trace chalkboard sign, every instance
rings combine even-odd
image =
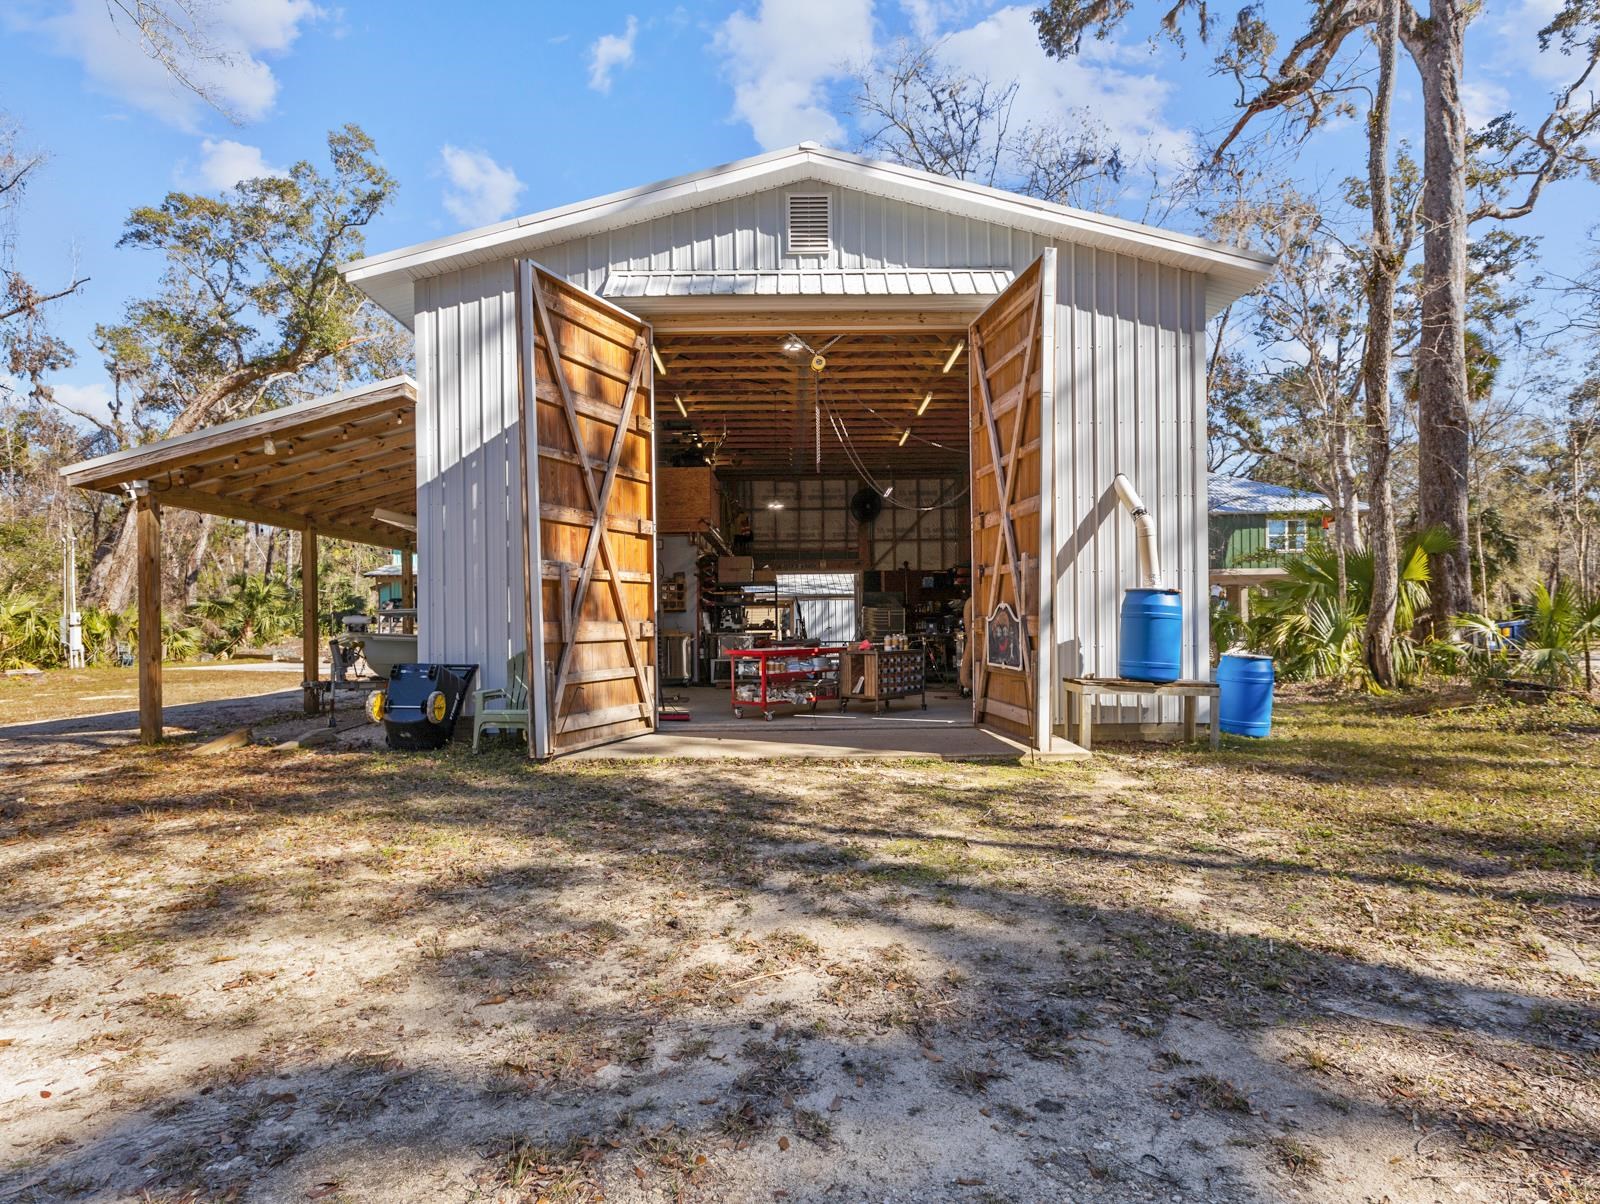
[[[1003,668],[1019,672],[1023,671],[1023,660],[1020,622],[1016,613],[1008,603],[1000,602],[988,618],[986,626],[986,664],[992,668]]]

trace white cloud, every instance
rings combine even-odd
[[[766,150],[808,140],[837,145],[845,141],[845,131],[829,106],[829,88],[847,75],[851,64],[867,60],[873,52],[873,0],[760,0],[754,14],[738,9],[718,28],[712,47],[722,59],[724,73],[734,89],[734,117],[749,124],[758,143]]]
[[[184,174],[187,180],[200,188],[211,191],[221,191],[232,187],[243,180],[286,175],[285,169],[266,164],[261,148],[226,139],[208,139],[201,142],[201,161],[195,169]]]
[[[10,25],[41,32],[53,42],[58,53],[79,60],[93,87],[183,129],[194,129],[207,110],[204,102],[176,81],[141,49],[136,34],[121,13],[114,22],[104,0],[68,0],[59,12],[39,18],[12,11]],[[204,8],[207,40],[220,57],[185,64],[190,77],[243,120],[257,120],[271,111],[278,92],[278,80],[262,57],[288,51],[306,24],[322,15],[312,0],[217,0]]]
[[[1460,89],[1465,118],[1470,129],[1480,129],[1493,119],[1513,109],[1510,93],[1507,88],[1489,81],[1467,79],[1462,82]]]
[[[606,34],[597,39],[590,48],[589,87],[597,92],[609,93],[614,71],[632,64],[638,25],[636,17],[630,15],[627,19],[624,31],[621,35]]]
[[[1031,19],[1032,6],[1013,6],[998,10],[974,26],[949,34],[940,53],[950,65],[998,82],[1016,80],[1019,85],[1012,116],[1013,129],[1025,123],[1059,123],[1081,113],[1104,128],[1107,138],[1131,156],[1141,153],[1157,167],[1173,167],[1183,161],[1193,139],[1161,116],[1173,92],[1173,84],[1161,77],[1149,47],[1086,39],[1081,52],[1063,60],[1051,60],[1040,47]]]
[[[53,381],[49,383],[57,402],[74,413],[89,416],[96,420],[109,421],[113,394],[109,384],[103,381],[94,381],[87,384],[75,384]]]
[[[465,226],[474,227],[494,223],[510,215],[526,186],[511,169],[498,163],[485,153],[446,145],[440,148],[442,167],[448,184],[442,200],[446,211]]]

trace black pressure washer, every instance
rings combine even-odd
[[[387,747],[399,750],[439,749],[451,739],[478,668],[477,664],[398,664],[392,666],[386,689],[373,692],[368,701],[368,712],[372,719],[384,723]]]

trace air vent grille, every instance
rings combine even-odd
[[[827,254],[832,250],[831,231],[831,197],[826,194],[790,194],[788,198],[787,248],[789,253],[795,255]]]

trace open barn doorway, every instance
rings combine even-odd
[[[664,698],[660,733],[852,743],[890,732],[938,733],[973,727],[970,674],[962,669],[972,577],[969,393],[966,314],[901,318],[880,312],[801,312],[719,322],[716,315],[654,322],[660,673]]]

